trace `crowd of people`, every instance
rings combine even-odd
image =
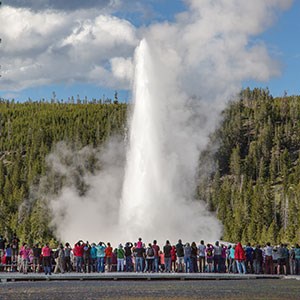
[[[202,239],[197,246],[196,242],[184,243],[180,240],[173,245],[167,240],[164,245],[160,247],[156,240],[145,245],[140,237],[136,243],[128,242],[124,245],[120,244],[115,248],[108,242],[91,243],[80,240],[72,247],[69,243],[59,244],[53,250],[48,243],[41,246],[37,243],[31,247],[26,243],[20,244],[20,240],[15,234],[9,241],[0,235],[0,270],[8,272],[21,272],[25,274],[29,272],[43,272],[47,275],[69,272],[87,273],[96,272],[100,273],[109,272],[163,272],[210,273],[271,274],[300,275],[300,245],[288,248],[284,243],[274,247],[269,243],[263,246],[257,245],[253,248],[250,243],[244,246],[240,243],[234,244],[215,242],[214,245],[210,243],[205,244]]]

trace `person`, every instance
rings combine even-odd
[[[83,258],[83,254],[84,250],[83,251],[84,245],[84,244],[82,240],[79,240],[74,246],[73,251],[74,257],[75,255],[76,271],[77,273],[81,273],[82,271]]]
[[[83,249],[83,269],[84,273],[88,272],[89,274],[91,271],[91,257],[90,250],[91,252],[91,247],[88,241],[85,242]]]
[[[163,272],[165,271],[165,260],[163,251],[160,251],[159,253],[159,257],[160,271]]]
[[[171,264],[172,264],[171,268],[172,272],[176,272],[176,264],[177,258],[176,251],[176,247],[177,246],[173,245],[171,251]]]
[[[105,253],[106,245],[105,243],[100,241],[96,247],[97,251],[97,272],[100,273],[104,273],[105,269]]]
[[[142,248],[143,247],[142,238],[138,238],[138,242],[136,244],[137,249],[138,248]]]
[[[116,247],[113,251],[112,256],[112,264],[111,268],[112,272],[117,272],[117,254],[118,250]]]
[[[278,255],[278,251],[276,250],[278,250],[277,246],[274,246],[273,249],[272,254],[273,270],[274,273],[277,273],[278,265],[278,261],[279,263],[280,259],[278,260],[280,253]]]
[[[123,245],[121,244],[119,244],[119,246],[117,250],[117,271],[119,272],[123,272],[124,270],[124,266],[125,252],[123,248]]]
[[[185,271],[186,273],[191,272],[191,247],[189,243],[187,242],[184,247],[184,257]]]
[[[216,272],[220,273],[221,271],[221,261],[222,249],[220,245],[219,246],[219,241],[217,241],[215,242],[214,251],[214,270],[215,274]]]
[[[205,240],[201,240],[199,246],[198,245],[199,262],[199,272],[204,273],[205,271],[205,257],[206,247],[204,241]]]
[[[10,245],[11,244],[7,244],[6,246],[5,253],[5,258],[6,270],[7,272],[12,271],[12,249]]]
[[[52,267],[51,262],[51,253],[52,249],[50,248],[48,243],[46,243],[44,247],[42,249],[42,254],[43,266],[45,274],[46,275],[51,275],[51,271]]]
[[[225,261],[226,266],[225,267],[228,273],[229,273],[230,257],[230,250],[232,246],[232,245],[229,244],[226,250],[226,263]]]
[[[25,243],[20,251],[20,255],[22,260],[22,269],[21,267],[20,271],[23,270],[23,274],[27,274],[28,273],[28,269],[29,255],[31,250],[30,249],[26,243]]]
[[[144,272],[153,272],[154,253],[154,250],[151,244],[152,243],[149,243],[147,248],[146,251],[146,260]]]
[[[154,251],[154,269],[153,267],[155,273],[159,272],[159,254],[160,248],[158,244],[157,246],[157,240],[154,240],[153,243],[152,247]]]
[[[214,248],[212,244],[207,244],[206,251],[206,257],[208,270],[206,270],[210,273],[212,272],[213,256],[213,254]]]
[[[64,267],[65,263],[65,256],[64,247],[62,243],[60,243],[57,250],[56,249],[55,261],[56,265],[55,266],[54,273],[57,274],[59,272],[61,272],[63,275],[65,271]]]
[[[166,272],[170,273],[171,271],[171,250],[172,248],[170,244],[169,240],[167,240],[165,246],[163,248],[165,263],[165,272]]]
[[[273,248],[270,243],[269,241],[266,245],[265,249],[264,247],[265,257],[265,273],[268,274],[272,274],[274,273],[273,260]]]
[[[126,268],[126,272],[132,272],[133,270],[133,263],[132,259],[133,259],[132,255],[132,251],[133,245],[131,242],[127,242],[125,245],[124,249],[125,251],[125,260]]]
[[[228,254],[229,261],[228,268],[228,273],[236,273],[235,263],[234,259],[235,245],[230,245],[228,248],[229,253]]]
[[[39,273],[40,267],[41,250],[42,250],[39,246],[38,242],[37,245],[36,243],[32,249],[33,257],[33,258],[32,264],[33,272],[38,273]]]
[[[289,253],[288,245],[287,244],[283,244],[283,254],[285,261],[286,270],[285,275],[287,275],[287,270],[289,270],[289,262],[290,252]]]
[[[137,247],[134,249],[136,260],[136,272],[139,273],[137,272],[142,272],[143,270],[144,261],[145,253],[145,249],[142,245],[142,247]]]
[[[261,274],[262,272],[263,256],[263,252],[260,245],[258,244],[254,250],[253,259],[253,265],[255,274]]]
[[[132,249],[133,261],[132,259],[133,265],[133,271],[136,271],[137,265],[136,258],[137,252],[135,250],[137,249],[137,245],[136,241],[133,245]]]
[[[295,271],[296,266],[295,257],[295,248],[293,245],[290,250],[290,256],[289,261],[290,269],[290,273],[291,275],[295,275],[296,274]]]
[[[19,250],[19,243],[20,241],[16,234],[17,233],[14,233],[12,238],[11,241],[12,255],[12,259],[14,262],[18,262],[17,261]]]
[[[246,250],[245,248],[246,258],[246,266],[248,273],[254,273],[253,262],[254,249],[252,248],[250,243],[247,243]]]
[[[4,254],[0,260],[0,266],[3,265],[7,264],[6,263],[6,258]]]
[[[92,243],[90,252],[91,258],[91,262],[92,272],[96,272],[97,270],[97,253],[96,244],[94,243]]]
[[[296,275],[300,275],[300,248],[299,244],[296,244],[294,251],[295,253],[295,273]]]
[[[235,259],[237,267],[238,273],[241,274],[246,274],[246,270],[245,261],[246,260],[245,251],[242,246],[240,242],[236,245],[235,250]]]
[[[227,246],[223,244],[221,244],[221,249],[222,249],[221,253],[220,266],[220,272],[225,273],[226,273],[226,264]]]
[[[278,261],[277,270],[277,275],[282,274],[281,270],[282,271],[283,269],[283,271],[286,276],[287,272],[286,264],[285,255],[284,251],[285,252],[283,244],[280,244],[277,249],[277,263]]]
[[[197,273],[198,271],[197,257],[198,249],[195,242],[192,242],[191,247],[191,257],[190,255],[191,261],[191,272],[193,273]]]
[[[1,234],[0,236],[0,259],[4,256],[6,247],[5,248],[5,244],[7,241]]]
[[[64,270],[65,268],[65,272],[70,272],[72,271],[71,256],[71,250],[72,250],[70,245],[67,241],[65,244],[64,251],[65,258],[64,259],[65,263]]]
[[[108,273],[109,272],[111,272],[112,259],[113,247],[112,249],[111,245],[109,241],[107,244],[107,246],[105,250],[105,256],[107,268]]]
[[[182,241],[183,240],[179,239],[177,244],[176,245],[177,262],[177,272],[183,272],[184,256],[184,248],[182,242]]]

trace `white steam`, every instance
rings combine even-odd
[[[119,200],[121,196],[121,191],[125,158],[124,155],[124,142],[119,138],[112,139],[98,152],[88,147],[86,147],[79,151],[75,151],[64,143],[59,143],[54,151],[47,159],[47,163],[51,171],[48,176],[48,180],[55,176],[64,182],[62,190],[58,189],[58,195],[54,195],[57,190],[53,190],[49,205],[53,213],[52,225],[55,226],[57,237],[65,241],[74,242],[80,239],[84,239],[95,242],[112,240],[116,237],[119,208]],[[89,171],[91,163],[95,167],[94,162],[88,162],[93,156],[97,162],[96,170],[94,174]],[[49,197],[52,192],[48,191]]]
[[[280,73],[278,65],[271,60],[263,43],[255,43],[252,39],[273,22],[278,9],[288,8],[292,1],[276,0],[255,0],[249,1],[227,0],[187,0],[188,10],[178,16],[175,23],[155,24],[138,32],[144,37],[136,53],[134,81],[134,107],[131,123],[125,174],[124,179],[124,163],[116,163],[115,154],[108,158],[103,150],[101,160],[106,162],[100,172],[85,178],[90,187],[85,196],[78,196],[73,187],[64,188],[59,198],[50,203],[55,216],[54,222],[62,239],[74,240],[81,238],[122,242],[142,236],[146,240],[158,239],[161,244],[167,238],[174,242],[179,238],[186,240],[215,240],[221,236],[221,227],[216,219],[206,211],[203,203],[193,201],[196,187],[196,176],[200,152],[206,147],[209,135],[217,126],[220,112],[229,100],[240,90],[242,81],[246,79],[265,80]],[[121,80],[130,81],[132,70],[132,59],[128,56],[111,59],[113,74]],[[63,218],[57,213],[63,209]],[[117,153],[117,158],[123,156]]]

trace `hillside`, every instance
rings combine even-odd
[[[254,89],[255,90],[245,89],[240,96],[240,100],[232,103],[223,113],[223,120],[218,130],[211,138],[211,144],[202,158],[203,161],[214,161],[216,166],[209,176],[201,180],[199,188],[199,195],[206,200],[211,210],[216,212],[218,217],[224,225],[224,234],[223,239],[231,241],[256,242],[262,242],[270,241],[275,244],[280,241],[291,242],[299,241],[300,237],[300,151],[300,96],[277,98],[273,99],[268,90]]]

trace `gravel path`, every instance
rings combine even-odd
[[[253,300],[258,299],[300,299],[300,280],[231,280],[229,281],[61,281],[39,282],[18,282],[0,283],[0,300],[27,299],[41,299],[46,300],[61,299],[65,300],[72,299],[140,299],[232,299],[249,299]]]

